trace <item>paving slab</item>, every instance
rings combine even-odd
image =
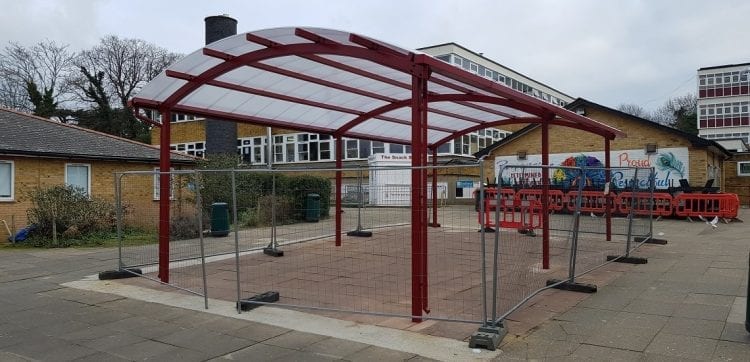
[[[346,356],[344,356],[344,359],[354,362],[370,362],[393,361],[413,361],[412,359],[416,357],[414,354],[392,350],[374,346],[368,346],[368,347]]]
[[[41,338],[34,338],[34,343],[19,343],[4,347],[3,350],[26,358],[45,361],[72,361],[98,352],[96,350],[70,343],[64,340],[45,336]]]
[[[124,358],[135,360],[143,360],[157,356],[171,353],[175,353],[180,350],[180,348],[164,343],[152,340],[145,340],[133,344],[120,346],[112,349],[112,350],[108,352]]]
[[[673,314],[677,317],[699,319],[721,321],[725,321],[729,315],[730,307],[726,306],[722,306],[699,304],[682,303]]]
[[[608,348],[594,345],[582,344],[569,356],[571,361],[594,360],[619,361],[625,362],[628,361],[642,361],[643,357],[641,353],[632,351],[614,348]]]
[[[87,336],[73,340],[89,348],[104,352],[110,352],[121,349],[124,346],[130,346],[147,341],[147,339],[134,335],[126,333],[106,330],[103,334],[97,338],[92,338]]]
[[[681,304],[677,302],[657,301],[638,298],[633,300],[623,308],[624,311],[643,314],[650,314],[664,316],[671,316],[680,305]]]
[[[341,359],[350,355],[355,355],[360,351],[370,347],[367,344],[343,340],[331,338],[327,338],[302,348],[303,351],[313,352],[330,358]]]
[[[750,344],[750,333],[746,331],[744,323],[741,324],[737,323],[726,323],[721,335],[720,339],[722,340],[736,342],[741,343]]]
[[[746,318],[745,314],[747,309],[746,307],[748,302],[746,297],[734,297],[727,320],[728,323],[745,323]]]
[[[254,343],[247,340],[232,336],[198,328],[192,328],[190,329],[183,329],[171,334],[155,338],[155,340],[172,345],[201,352],[209,356],[217,356],[223,354],[227,351],[239,350],[248,346]]]
[[[678,335],[691,336],[712,339],[719,339],[724,331],[725,325],[724,321],[714,321],[676,317],[669,318],[669,320],[660,332],[663,333]]]
[[[327,338],[327,337],[315,334],[296,331],[290,331],[278,336],[268,339],[263,342],[265,344],[296,350],[302,350],[311,345]]]
[[[267,361],[276,360],[289,355],[295,354],[296,350],[262,343],[258,343],[240,350],[231,352],[223,356],[213,359],[213,361],[229,360],[236,361],[251,361],[255,360],[260,361]]]
[[[595,345],[605,347],[641,352],[645,351],[658,332],[654,330],[635,328],[608,328],[597,331],[583,341],[587,344]]]
[[[709,360],[714,354],[718,341],[714,339],[709,339],[690,336],[675,335],[664,333],[660,333],[648,346],[645,352],[678,358],[690,358],[700,360]]]
[[[251,323],[245,322],[245,326],[238,329],[224,332],[230,335],[248,340],[257,342],[261,342],[281,335],[289,332],[290,329],[274,326],[250,322]]]
[[[715,351],[711,359],[713,361],[747,361],[750,357],[750,345],[743,343],[739,343],[727,341],[718,341]]]

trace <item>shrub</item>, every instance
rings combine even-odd
[[[275,176],[276,190],[277,222],[282,223],[293,222],[304,219],[305,202],[308,194],[314,193],[320,195],[321,218],[329,217],[330,197],[332,188],[330,181],[326,178],[300,174],[285,175],[277,172]],[[274,200],[270,194],[273,187],[274,176],[267,172],[237,172],[235,176],[236,194],[238,209],[243,210],[238,217],[240,222],[246,226],[255,226],[270,225],[271,214],[269,204]],[[215,202],[226,202],[231,206],[232,199],[231,176],[230,172],[203,172],[200,177],[202,206],[206,215],[210,214],[211,204]],[[238,165],[236,155],[218,155],[199,162],[199,169],[209,170],[248,169],[243,165]]]
[[[27,211],[29,221],[36,225],[35,235],[51,239],[53,232],[53,225],[55,225],[58,235],[64,238],[67,234],[73,237],[83,236],[100,231],[111,231],[116,225],[116,209],[113,203],[97,198],[91,198],[79,189],[71,186],[58,185],[46,189],[38,188],[28,193],[33,206]]]
[[[284,187],[281,191],[282,194],[289,194],[294,195],[294,206],[297,211],[295,218],[299,220],[304,219],[304,212],[307,195],[314,193],[320,196],[321,219],[329,216],[331,188],[331,184],[329,180],[325,178],[306,175],[299,176],[287,177],[285,180]]]
[[[196,216],[192,215],[182,215],[178,216],[172,216],[170,223],[170,240],[178,240],[198,238],[200,235],[201,229],[198,225],[198,220]],[[204,218],[204,224],[206,223],[205,216]]]
[[[268,195],[260,197],[255,213],[256,220],[259,226],[266,226],[271,225],[271,221],[273,212],[272,207],[267,205],[276,204],[275,211],[277,225],[278,224],[286,224],[292,222],[296,219],[295,214],[294,201],[291,197],[280,195],[276,195],[275,200],[273,195]]]

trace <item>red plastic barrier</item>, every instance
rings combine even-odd
[[[478,211],[478,223],[484,227],[498,227],[495,223],[495,212],[500,212],[499,218],[501,227],[509,228],[530,229],[541,228],[541,202],[537,200],[521,200],[513,189],[505,188],[500,190],[500,204],[498,208],[497,190],[494,188],[487,188],[485,192],[484,206],[485,212],[484,217]]]
[[[634,215],[648,215],[653,211],[653,216],[671,216],[674,211],[673,206],[673,197],[668,193],[653,193],[653,205],[651,205],[651,200],[652,194],[649,192],[639,192],[635,193],[629,192],[622,192],[615,197],[616,210],[621,214],[629,214],[631,209],[634,195],[635,195],[635,202]]]
[[[500,226],[506,228],[511,228],[531,230],[541,228],[542,221],[541,202],[534,200],[501,200],[500,211]],[[492,221],[492,226],[494,226],[494,220],[490,220],[490,212],[487,215],[487,222]]]
[[[565,194],[560,190],[548,190],[548,206],[549,210],[556,211],[561,211],[565,206],[567,202],[567,198]],[[533,201],[541,201],[542,197],[542,189],[520,189],[516,194],[518,199],[522,201],[524,200]]]
[[[605,196],[603,191],[582,191],[581,194],[582,199],[581,202],[581,212],[602,214],[606,212],[607,208],[607,200],[610,199],[610,205],[614,205],[615,196],[611,193]],[[568,210],[575,210],[576,206],[576,200],[578,196],[578,191],[569,191],[567,194],[567,204]]]
[[[679,217],[696,217],[701,216],[706,217],[737,218],[739,207],[739,197],[735,194],[700,194],[684,193],[676,196],[673,202],[675,210],[675,215]]]

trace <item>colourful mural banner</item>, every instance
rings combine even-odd
[[[688,148],[664,148],[655,153],[646,154],[644,149],[611,151],[610,160],[612,167],[654,167],[656,174],[656,189],[665,189],[672,186],[679,186],[679,179],[689,179]],[[549,154],[550,166],[565,166],[599,168],[604,167],[604,151],[595,152],[569,153],[561,153]],[[495,158],[495,173],[497,174],[502,166],[523,165],[534,166],[542,164],[540,154],[528,155],[526,160],[518,160],[516,156],[499,156]],[[571,170],[557,169],[549,173],[553,183],[569,183],[575,176]],[[615,169],[612,173],[612,182],[614,187],[623,188],[630,182],[630,176]],[[588,170],[585,175],[588,183],[600,185],[604,183],[604,174],[602,170]],[[505,178],[515,179],[521,178],[541,181],[541,174],[533,170],[527,171],[515,171],[523,173],[518,175],[504,175]],[[642,187],[647,187],[647,175],[639,175],[639,183],[643,183]]]

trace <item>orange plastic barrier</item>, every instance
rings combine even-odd
[[[653,211],[653,216],[671,216],[674,211],[673,206],[673,197],[668,193],[653,193],[653,205],[651,205],[651,200],[652,194],[649,192],[639,192],[635,193],[629,192],[622,192],[615,197],[616,210],[619,214],[629,214],[635,196],[634,215],[648,215]]]
[[[675,210],[675,215],[679,217],[696,217],[701,216],[706,217],[737,218],[739,207],[739,197],[735,194],[700,194],[684,193],[676,196],[673,202]]]
[[[548,206],[549,210],[556,211],[562,211],[565,206],[567,202],[567,198],[565,194],[560,190],[548,190]],[[532,201],[541,201],[542,197],[542,189],[521,189],[516,193],[517,197],[521,201],[525,200]]]
[[[581,196],[582,196],[581,205],[581,212],[592,213],[598,213],[602,214],[606,212],[607,208],[607,200],[610,199],[610,205],[614,205],[615,195],[611,193],[605,196],[603,191],[582,191]],[[575,210],[576,206],[576,200],[578,195],[578,191],[569,191],[567,194],[567,204],[568,210]]]
[[[500,190],[500,204],[498,208],[497,190],[493,188],[488,188],[485,192],[484,206],[485,212],[484,217],[478,211],[478,222],[483,227],[498,227],[495,223],[495,212],[500,212],[499,218],[501,227],[509,228],[528,229],[541,228],[541,202],[538,200],[521,200],[518,195],[513,189],[505,188]]]
[[[531,230],[541,228],[542,221],[541,202],[534,200],[502,200],[500,207],[500,226],[506,228],[511,228]]]

